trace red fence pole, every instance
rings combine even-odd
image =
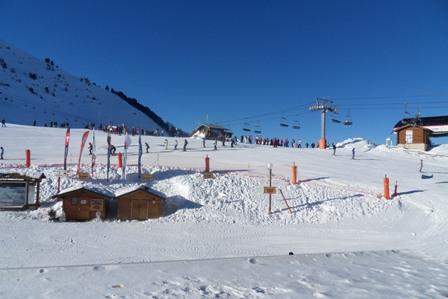
[[[26,149],[26,158],[25,165],[28,169],[31,165],[31,161],[30,163],[31,157],[31,153],[29,149]]]

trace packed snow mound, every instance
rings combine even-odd
[[[429,151],[429,153],[433,154],[442,155],[447,155],[448,157],[448,144],[444,144],[436,146]]]
[[[5,43],[0,40],[0,101],[2,108],[0,118],[5,119],[7,123],[31,124],[35,121],[38,126],[48,125],[52,122],[63,123],[69,123],[71,127],[76,128],[85,127],[87,123],[102,124],[125,124],[130,127],[143,128],[147,130],[161,130],[160,126],[151,118],[124,101],[108,87],[104,88],[87,78],[80,78],[67,73],[63,70],[50,59],[40,60]]]
[[[336,144],[336,147],[341,148],[350,148],[348,149],[354,148],[359,151],[367,152],[375,147],[376,146],[372,144],[367,140],[363,138],[349,138],[345,140]]]

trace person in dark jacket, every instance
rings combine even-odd
[[[89,148],[88,146],[89,154],[90,155],[94,154],[92,153],[93,151],[93,145],[90,141],[89,144]]]
[[[184,140],[183,151],[186,152],[188,143],[187,139]]]
[[[336,153],[336,146],[334,143],[332,146],[333,152],[333,157]]]
[[[149,145],[146,141],[145,143],[146,149],[146,153],[149,153],[150,146]]]
[[[0,160],[3,160],[4,159],[3,154],[4,156],[4,148],[2,147],[0,147]]]

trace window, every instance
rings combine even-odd
[[[83,205],[87,204],[87,200],[83,199],[81,201],[80,199],[80,204]]]
[[[78,204],[77,203],[77,198],[72,198],[71,200],[71,204],[74,205]]]

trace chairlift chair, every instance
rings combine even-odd
[[[296,122],[295,120],[292,126],[293,129],[300,129],[301,128],[299,123],[296,119]]]
[[[246,122],[246,123],[243,124],[243,126],[242,130],[246,132],[251,132],[250,125],[250,124]]]
[[[287,121],[286,117],[282,116],[284,117],[281,117],[280,124],[280,126],[285,127],[289,127],[288,120]]]
[[[335,118],[331,118],[331,121],[335,123],[341,123],[341,121]]]
[[[254,131],[255,134],[261,134],[262,133],[261,128],[261,127],[259,124],[255,126]]]
[[[350,110],[348,110],[348,112],[346,116],[346,119],[344,121],[344,126],[351,126],[353,123],[350,116]]]

